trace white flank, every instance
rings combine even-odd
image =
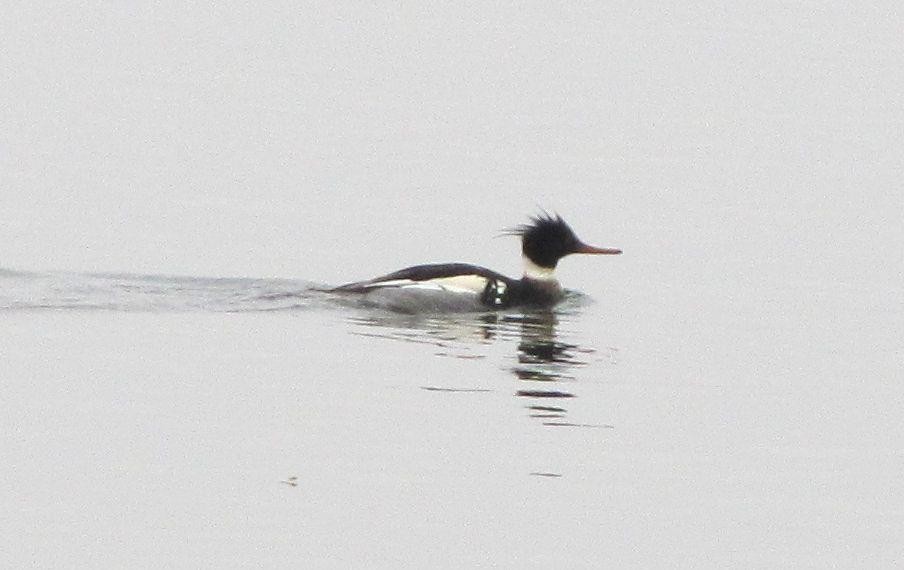
[[[481,294],[485,288],[487,283],[487,279],[478,275],[460,275],[458,276],[434,279],[422,283],[427,286],[439,287],[442,290],[453,292]]]
[[[394,280],[375,283],[367,286],[368,289],[397,288],[443,291],[462,293],[481,294],[484,290],[487,283],[487,279],[478,275],[461,275],[457,276],[433,279],[422,281],[415,281],[406,279],[402,280]]]
[[[537,265],[528,258],[523,255],[524,276],[531,279],[545,281],[557,281],[554,268],[546,268]]]
[[[408,279],[398,279],[400,280],[381,281],[365,285],[366,289],[387,288],[396,288],[401,287],[410,286],[417,283],[413,281]]]

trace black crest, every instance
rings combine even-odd
[[[569,225],[559,215],[555,216],[545,213],[530,218],[530,223],[517,226],[505,233],[521,236],[523,254],[540,267],[555,268],[559,259],[575,251],[582,244]]]

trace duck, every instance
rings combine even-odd
[[[619,255],[623,251],[617,248],[592,246],[583,242],[561,216],[544,213],[529,217],[529,222],[504,231],[504,235],[520,236],[523,271],[521,279],[512,278],[481,266],[465,263],[436,263],[411,266],[367,280],[346,283],[330,290],[334,293],[348,295],[360,295],[370,303],[402,312],[496,310],[521,307],[532,308],[551,308],[565,299],[565,291],[554,273],[558,263],[564,257],[575,254],[594,255]]]

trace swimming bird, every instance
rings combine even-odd
[[[388,308],[405,312],[492,310],[516,307],[552,307],[564,298],[564,290],[554,274],[559,259],[571,254],[622,254],[621,249],[597,247],[583,243],[567,223],[558,215],[553,216],[545,213],[530,218],[530,222],[508,230],[503,233],[520,236],[524,271],[522,279],[514,279],[480,266],[462,263],[432,264],[412,266],[369,280],[345,284],[330,290],[337,293],[362,294],[372,303]]]

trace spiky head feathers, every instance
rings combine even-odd
[[[570,226],[558,215],[553,216],[544,212],[543,214],[531,217],[530,223],[520,225],[508,231],[507,233],[520,236],[522,241],[522,253],[538,266],[546,268],[555,268],[558,260],[567,255],[576,251],[582,244]]]

